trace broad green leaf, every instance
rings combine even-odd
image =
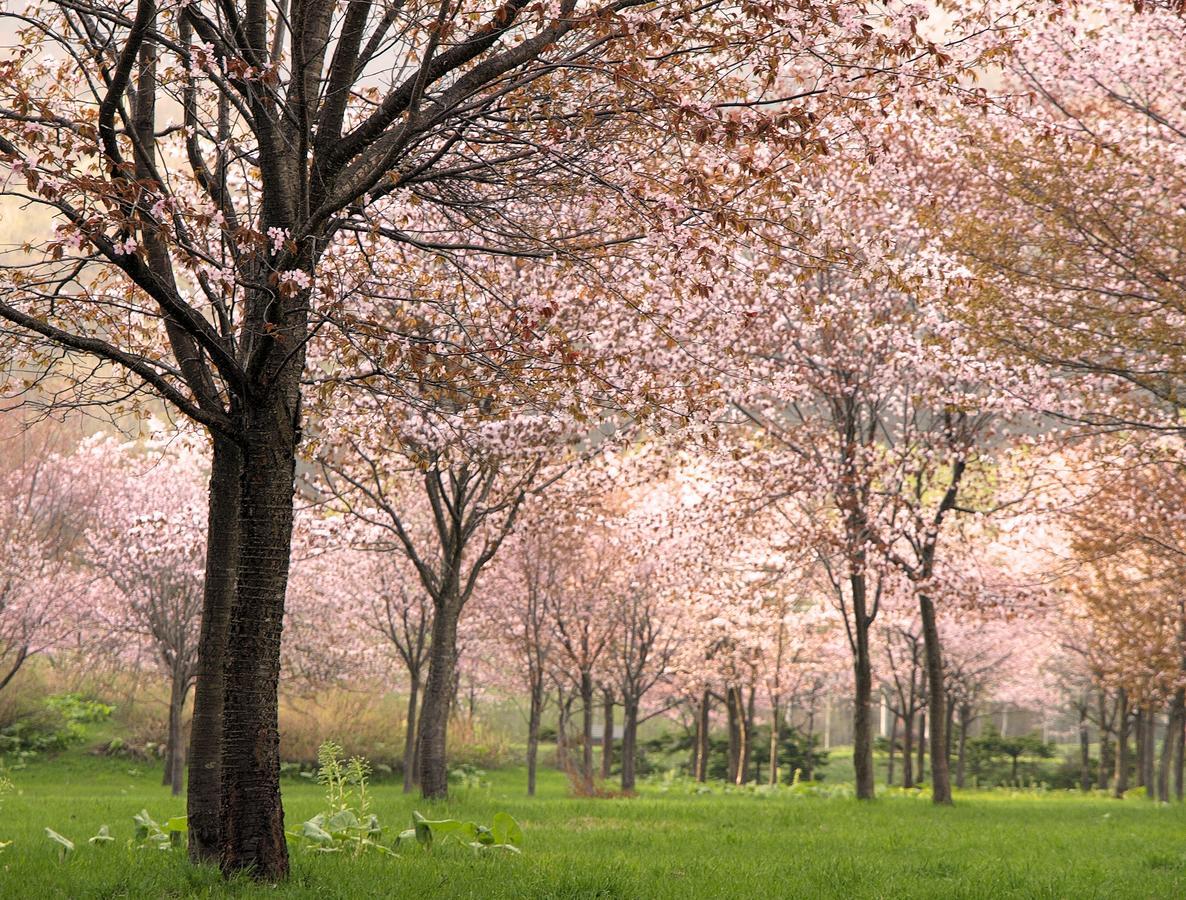
[[[333,842],[333,838],[331,834],[322,828],[315,818],[303,823],[301,828],[300,835],[304,838],[314,841],[318,843],[328,844]]]
[[[497,844],[508,844],[519,848],[523,841],[523,835],[521,827],[511,815],[505,812],[495,813],[492,823],[491,830]]]
[[[187,833],[187,816],[177,816],[169,819],[164,823],[163,830],[170,833]]]

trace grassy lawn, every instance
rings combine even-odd
[[[1186,809],[1159,807],[1137,798],[1120,801],[1071,795],[963,794],[954,809],[933,809],[925,799],[897,794],[863,805],[849,799],[731,793],[706,795],[647,787],[637,799],[571,800],[559,775],[544,772],[538,799],[522,796],[522,771],[492,772],[489,787],[469,789],[438,808],[405,797],[395,783],[374,786],[374,812],[392,829],[406,827],[412,809],[485,821],[504,809],[518,818],[527,834],[523,856],[475,857],[463,848],[441,848],[429,856],[415,847],[400,858],[317,856],[294,847],[292,881],[280,890],[240,882],[225,885],[213,871],[192,869],[177,854],[130,848],[132,815],[144,807],[159,821],[184,810],[159,784],[160,770],[73,754],[12,773],[19,789],[0,806],[0,839],[14,842],[0,854],[0,897],[241,897],[710,898],[1165,898],[1186,896]],[[285,782],[286,811],[290,826],[319,811],[321,796],[316,784]],[[78,849],[62,864],[43,830],[48,825],[76,842]],[[102,847],[86,844],[104,823],[117,840]]]

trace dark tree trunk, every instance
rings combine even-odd
[[[528,728],[527,753],[527,792],[529,796],[534,796],[536,792],[536,784],[539,738],[543,701],[543,685],[541,676],[533,681],[531,688]]]
[[[420,687],[418,671],[410,676],[408,705],[407,709],[405,731],[405,744],[403,756],[403,793],[411,793],[415,787],[417,770],[417,719]]]
[[[702,693],[698,710],[696,739],[697,743],[695,779],[701,783],[707,782],[709,734],[711,703],[711,694],[706,688]]]
[[[621,787],[624,792],[633,792],[636,785],[637,735],[639,708],[638,701],[632,698],[623,698],[624,712],[621,769]]]
[[[914,728],[915,720],[913,714],[903,715],[903,747],[902,754],[903,788],[911,788],[915,787],[914,772]]]
[[[446,594],[442,600],[434,603],[434,618],[429,654],[429,667],[420,716],[416,754],[420,780],[421,796],[427,799],[442,799],[447,796],[448,786],[447,759],[447,731],[457,663],[457,633],[460,603],[457,597]]]
[[[971,716],[971,707],[966,704],[961,704],[959,716],[960,720],[958,747],[958,757],[956,779],[956,786],[962,789],[965,787],[966,755],[967,740]]]
[[[168,735],[166,747],[166,784],[171,787],[172,796],[180,796],[184,788],[185,753],[183,727],[184,721],[184,709],[187,691],[186,678],[185,673],[174,673],[171,678]]]
[[[920,616],[924,639],[927,675],[931,749],[931,765],[932,801],[937,804],[952,804],[949,751],[948,742],[945,734],[948,720],[945,709],[944,669],[940,637],[937,626],[934,605],[929,597],[920,594]],[[923,778],[922,758],[920,753],[919,779]],[[920,752],[923,743],[920,739]]]
[[[604,732],[602,743],[601,777],[607,780],[611,777],[613,761],[614,704],[612,692],[605,690],[603,695]]]
[[[854,754],[853,759],[857,799],[873,799],[875,795],[875,773],[873,759],[871,708],[873,694],[871,654],[869,644],[869,628],[871,623],[867,614],[864,577],[853,576],[854,657],[854,705],[853,716]]]
[[[809,706],[806,730],[806,743],[807,751],[805,759],[806,770],[804,774],[807,781],[814,781],[814,729],[815,707],[815,698],[813,695]]]
[[[728,755],[727,780],[731,783],[737,783],[741,749],[740,722],[740,714],[738,692],[734,686],[730,685],[726,690],[727,727],[728,731]]]
[[[558,700],[556,755],[556,767],[562,771],[567,771],[569,763],[568,756],[568,737],[567,733],[568,717],[568,711],[562,691],[558,691]]]
[[[772,700],[771,723],[769,754],[769,785],[778,785],[779,777],[778,754],[781,731],[781,708],[777,696]]]
[[[1186,709],[1180,715],[1175,734],[1174,775],[1174,795],[1177,802],[1182,802],[1184,798],[1184,764],[1186,760]]]
[[[238,536],[242,455],[239,447],[228,439],[215,436],[213,442],[209,496],[204,591],[188,760],[187,828],[189,857],[195,863],[217,862],[220,850],[221,768],[225,647],[230,611],[234,601],[238,564]]]
[[[229,621],[224,672],[221,838],[220,864],[225,872],[249,871],[256,878],[273,881],[285,879],[289,866],[279,783],[278,690],[282,624],[292,536],[295,459],[297,440],[295,409],[286,417],[278,401],[251,411],[246,425],[240,499],[239,564],[236,595]]]
[[[1118,691],[1116,723],[1116,743],[1113,794],[1115,798],[1122,798],[1128,787],[1129,751],[1129,719],[1126,690],[1122,688]]]
[[[1133,731],[1136,762],[1134,777],[1134,787],[1140,787],[1145,785],[1145,762],[1146,730],[1146,713],[1144,708],[1138,707],[1135,714]]]
[[[887,774],[886,785],[892,787],[894,782],[894,774],[898,721],[898,714],[895,712],[891,714],[891,725],[889,737],[889,746],[887,766]]]
[[[582,704],[582,757],[581,778],[585,789],[590,792],[593,786],[594,770],[593,729],[595,709],[595,693],[592,673],[586,670],[581,673],[580,688]]]
[[[1088,711],[1087,703],[1085,702],[1079,706],[1079,723],[1080,773],[1080,787],[1083,792],[1090,791],[1092,778],[1090,758],[1090,741]]]
[[[1156,740],[1156,711],[1153,705],[1149,704],[1144,711],[1143,739],[1141,756],[1142,782],[1146,789],[1146,798],[1152,801],[1156,800],[1155,748]]]
[[[926,750],[927,720],[927,714],[925,710],[919,713],[918,741],[917,748],[917,770],[915,778],[917,784],[925,783]]]
[[[1169,706],[1165,734],[1163,739],[1157,774],[1157,799],[1162,802],[1170,802],[1170,776],[1177,740],[1181,730],[1181,717],[1183,704],[1186,699],[1186,691],[1180,688],[1174,694]]]
[[[751,686],[741,721],[738,772],[737,784],[744,784],[748,782],[750,775],[750,762],[752,755],[752,741],[755,713],[755,690]]]

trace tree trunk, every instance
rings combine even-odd
[[[227,438],[214,436],[208,494],[208,519],[203,601],[196,672],[195,693],[188,758],[187,829],[189,857],[194,864],[217,862],[220,849],[221,768],[223,722],[224,662],[230,611],[234,601],[238,565],[240,489],[242,455],[239,447]]]
[[[289,865],[279,784],[278,692],[282,624],[292,536],[295,454],[298,437],[294,407],[292,420],[284,423],[283,402],[274,401],[251,411],[245,428],[240,503],[237,590],[228,627],[224,673],[221,832],[220,863],[225,873],[247,871],[260,880],[278,881],[287,877]]]
[[[586,790],[591,792],[593,785],[594,760],[593,749],[593,727],[595,706],[595,694],[592,673],[586,670],[581,673],[580,688],[582,703],[582,761],[581,776],[583,784]]]
[[[731,783],[737,784],[741,745],[740,726],[740,714],[738,698],[738,692],[734,686],[730,685],[726,690],[727,725],[728,731],[728,757],[727,780]]]
[[[1162,802],[1169,802],[1170,796],[1170,773],[1178,734],[1182,731],[1180,718],[1183,703],[1186,698],[1186,691],[1180,687],[1174,694],[1169,707],[1165,734],[1163,739],[1157,774],[1157,799]]]
[[[527,752],[527,792],[529,796],[534,796],[536,792],[536,781],[540,725],[543,701],[542,675],[533,682],[530,694],[530,705],[528,727]]]
[[[175,706],[173,700],[173,691],[171,688],[166,735],[163,757],[164,763],[162,781],[162,786],[171,786],[173,781],[173,775],[175,740]]]
[[[171,676],[168,733],[166,752],[167,761],[166,772],[172,796],[181,796],[184,787],[185,747],[183,729],[185,700],[188,693],[185,672],[176,672]]]
[[[902,753],[903,787],[908,789],[915,787],[914,774],[914,714],[903,715],[903,749]]]
[[[403,756],[403,793],[411,793],[415,787],[417,768],[417,717],[420,687],[419,671],[410,676],[408,704],[406,718],[405,746]]]
[[[698,711],[697,734],[697,768],[694,776],[698,782],[703,783],[707,781],[711,695],[708,689],[703,690]]]
[[[927,723],[927,714],[925,710],[919,713],[918,741],[917,750],[917,770],[915,778],[917,784],[925,783],[926,749]]]
[[[944,669],[940,637],[937,626],[934,605],[929,597],[920,594],[920,615],[924,640],[928,686],[929,719],[930,723],[932,802],[938,804],[949,804],[953,803],[951,794],[949,748],[945,733],[947,722],[945,703]],[[923,779],[921,751],[919,779]]]
[[[1138,707],[1136,711],[1133,731],[1135,748],[1136,764],[1134,775],[1135,779],[1134,787],[1144,786],[1145,764],[1145,750],[1146,714],[1144,708]]]
[[[1178,725],[1175,732],[1174,774],[1174,795],[1177,802],[1182,802],[1184,798],[1184,762],[1186,762],[1186,709],[1179,716]]]
[[[1142,782],[1146,789],[1146,799],[1156,801],[1155,749],[1156,739],[1156,714],[1155,707],[1150,703],[1144,711],[1144,721],[1141,763],[1142,773]]]
[[[416,754],[422,796],[426,799],[442,799],[447,796],[448,786],[447,757],[447,730],[455,676],[457,653],[456,645],[460,603],[457,597],[446,594],[442,601],[434,602],[434,614],[431,641],[429,648],[429,668],[421,710]]]
[[[966,704],[960,704],[960,729],[958,745],[958,758],[956,780],[957,787],[963,789],[965,785],[966,757],[966,751],[968,732],[970,726],[971,712],[970,706]]]
[[[1127,697],[1125,689],[1121,688],[1118,693],[1117,706],[1116,739],[1115,764],[1113,796],[1121,799],[1128,788],[1129,749],[1128,744],[1129,731]]]
[[[854,662],[854,703],[853,718],[854,752],[853,759],[856,787],[856,798],[861,799],[873,799],[875,795],[875,778],[870,707],[873,695],[871,654],[869,644],[869,622],[865,606],[865,587],[863,577],[853,576],[853,606],[855,645]]]
[[[778,784],[779,780],[778,752],[781,727],[781,713],[780,704],[776,696],[772,701],[771,726],[769,753],[769,784],[773,786]]]
[[[613,757],[614,707],[613,694],[605,689],[603,697],[604,731],[602,743],[601,777],[606,780],[610,779],[612,772]]]
[[[738,739],[737,768],[735,782],[738,786],[748,782],[751,751],[752,720],[754,703],[753,689],[751,688],[748,700],[742,705],[743,695],[739,687],[737,693],[738,715]]]
[[[1090,761],[1090,740],[1087,702],[1085,702],[1079,706],[1079,736],[1080,758],[1080,787],[1083,792],[1089,792],[1092,779]]]
[[[565,699],[563,690],[558,690],[557,742],[556,747],[556,764],[558,769],[567,772],[569,764],[568,749],[568,734],[569,702]]]
[[[632,698],[623,697],[624,715],[621,767],[621,787],[624,792],[633,792],[636,785],[636,752],[639,706],[638,701]]]
[[[894,770],[896,747],[898,723],[898,716],[896,712],[891,712],[891,721],[889,737],[889,745],[887,767],[887,776],[886,785],[892,787],[894,782]]]
[[[1113,765],[1113,759],[1111,753],[1112,743],[1111,739],[1112,731],[1108,724],[1107,707],[1107,700],[1105,692],[1101,687],[1098,698],[1099,734],[1100,755],[1098,765],[1098,771],[1097,786],[1099,790],[1107,790]]]

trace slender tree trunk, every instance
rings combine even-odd
[[[1186,761],[1186,710],[1180,713],[1175,735],[1174,772],[1174,797],[1179,802],[1183,802],[1184,796],[1184,761]]]
[[[543,701],[543,690],[542,675],[534,679],[531,687],[528,729],[527,754],[527,792],[529,796],[534,796],[536,792],[537,765],[540,727]]]
[[[1151,801],[1156,801],[1155,749],[1156,739],[1156,710],[1152,703],[1149,703],[1144,711],[1144,721],[1141,766],[1142,770],[1142,780],[1146,790],[1146,798]]]
[[[917,784],[925,783],[926,749],[927,723],[927,714],[925,710],[920,712],[919,717],[919,723],[917,753],[917,770],[915,778]]]
[[[804,773],[806,781],[814,781],[814,735],[815,699],[813,694],[808,710],[808,716],[806,730],[806,746],[807,750],[805,758],[806,769]]]
[[[1090,741],[1088,711],[1086,700],[1079,708],[1079,724],[1080,770],[1080,787],[1083,792],[1088,792],[1091,787],[1092,777],[1090,759]]]
[[[1113,747],[1113,731],[1109,724],[1109,719],[1107,715],[1107,698],[1105,692],[1101,687],[1098,698],[1099,734],[1099,746],[1100,754],[1098,764],[1098,771],[1097,786],[1099,790],[1107,790],[1110,782],[1110,774],[1114,768]]]
[[[416,783],[417,763],[416,753],[417,747],[417,718],[420,687],[420,677],[418,671],[410,676],[408,704],[406,718],[405,746],[403,756],[403,793],[412,793]]]
[[[622,745],[621,772],[621,787],[624,792],[633,792],[636,785],[637,737],[639,705],[636,699],[623,696],[624,719]]]
[[[238,565],[240,488],[242,457],[240,447],[224,437],[214,436],[208,494],[208,519],[203,601],[188,759],[187,828],[189,857],[193,863],[216,863],[220,850],[221,765],[223,721],[224,661],[230,611],[234,601]]]
[[[185,673],[176,671],[171,678],[170,693],[169,730],[166,750],[168,763],[167,768],[172,796],[180,796],[184,788],[185,755],[184,734],[184,709],[186,698],[188,692]]]
[[[769,765],[769,784],[773,786],[779,783],[779,772],[778,755],[781,727],[781,710],[778,698],[774,697],[772,701],[771,726],[769,753],[770,758]]]
[[[1134,775],[1135,780],[1134,787],[1140,787],[1145,785],[1145,752],[1146,713],[1144,707],[1138,707],[1136,711],[1133,731],[1134,737],[1136,764]]]
[[[1129,731],[1127,696],[1125,689],[1121,688],[1118,692],[1117,707],[1115,766],[1113,794],[1117,798],[1122,798],[1128,787],[1129,751],[1128,739]]]
[[[605,781],[611,777],[613,760],[614,724],[614,705],[613,694],[608,690],[604,690],[603,697],[604,731],[602,743],[601,776]]]
[[[903,715],[903,749],[902,753],[903,787],[908,789],[915,787],[914,772],[914,729],[915,719],[913,714]]]
[[[738,766],[741,760],[741,726],[739,721],[741,711],[738,707],[738,690],[731,684],[725,691],[725,708],[728,715],[729,741],[729,763],[727,775],[730,784],[737,784],[738,776]]]
[[[703,783],[707,781],[711,700],[711,695],[708,689],[704,689],[702,693],[698,711],[697,734],[697,768],[694,776],[698,782]]]
[[[460,603],[457,597],[447,593],[440,602],[435,602],[432,633],[429,649],[429,667],[420,716],[416,754],[420,780],[421,796],[427,799],[441,799],[447,796],[448,786],[447,759],[447,729],[455,678],[457,655],[456,645]]]
[[[889,737],[889,745],[887,767],[887,776],[886,785],[892,787],[894,783],[894,774],[896,747],[898,724],[898,716],[896,712],[891,712],[891,721]]]
[[[556,764],[558,769],[568,772],[569,760],[568,752],[569,748],[568,733],[569,703],[564,696],[563,690],[558,690],[558,699],[557,737],[556,752]]]
[[[1179,688],[1174,694],[1168,709],[1166,728],[1162,744],[1157,774],[1157,799],[1162,802],[1169,802],[1170,796],[1170,775],[1177,737],[1181,730],[1180,716],[1184,698],[1184,690]]]
[[[748,699],[743,707],[742,702],[742,692],[738,689],[738,757],[736,777],[735,783],[739,785],[747,783],[749,776],[749,766],[751,754],[751,739],[754,709],[754,693],[751,687]]]
[[[585,789],[591,792],[593,787],[594,760],[593,749],[593,729],[595,706],[595,694],[592,673],[586,670],[581,673],[580,688],[582,703],[582,762],[581,777]]]
[[[260,880],[278,881],[287,877],[289,866],[279,783],[278,689],[284,604],[290,558],[297,431],[295,398],[291,419],[286,423],[281,403],[276,400],[251,411],[246,425],[240,499],[239,562],[236,597],[230,613],[224,671],[221,839],[220,863],[225,873],[247,871]]]
[[[162,782],[162,786],[171,786],[173,782],[173,773],[176,732],[175,721],[176,713],[173,695],[174,691],[171,687],[166,736],[163,759],[164,763]]]
[[[946,731],[948,721],[945,709],[944,669],[941,645],[933,602],[928,596],[920,595],[920,615],[924,640],[928,686],[929,719],[930,723],[932,801],[937,804],[952,804],[949,750]],[[923,779],[921,754],[919,778]]]
[[[874,769],[871,712],[870,708],[873,696],[872,665],[869,643],[869,632],[870,622],[866,610],[865,581],[863,576],[853,576],[853,609],[855,645],[854,662],[853,759],[856,787],[856,798],[861,799],[873,799],[875,795],[875,773]]]
[[[970,723],[971,709],[967,704],[960,704],[960,721],[958,745],[958,757],[956,779],[956,786],[961,789],[965,788],[966,755],[967,740]]]

